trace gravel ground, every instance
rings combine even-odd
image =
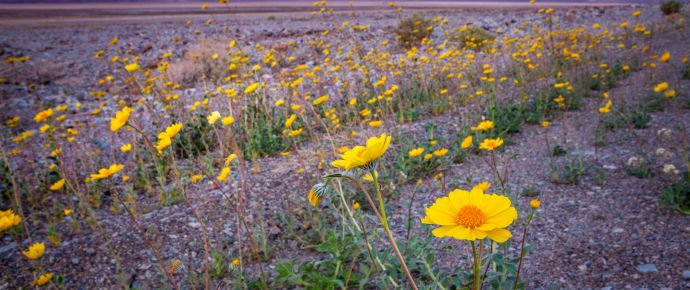
[[[606,146],[598,150],[598,167],[594,157],[593,138],[596,124],[598,99],[585,99],[583,109],[568,113],[568,119],[556,118],[548,129],[526,124],[498,159],[507,160],[510,155],[509,186],[517,193],[530,185],[537,189],[542,205],[539,216],[532,225],[529,240],[534,244],[533,251],[525,260],[525,279],[529,282],[528,289],[635,289],[690,289],[690,217],[682,216],[659,203],[660,191],[672,182],[660,172],[663,165],[670,162],[682,169],[680,152],[675,151],[680,137],[676,129],[671,139],[657,137],[657,130],[690,123],[690,111],[676,108],[653,114],[649,128],[639,130],[624,128],[608,134]],[[220,25],[206,26],[200,21],[192,26],[202,32],[199,36],[175,22],[146,25],[129,24],[104,26],[36,28],[29,34],[17,28],[0,32],[0,44],[6,56],[29,52],[37,62],[53,62],[56,71],[45,77],[48,81],[29,99],[16,97],[25,95],[20,83],[0,86],[4,111],[13,113],[34,107],[38,101],[55,98],[85,101],[91,84],[108,73],[108,67],[94,66],[90,60],[93,53],[117,35],[134,50],[142,50],[150,44],[167,45],[178,56],[200,37],[221,33]],[[152,288],[162,279],[149,251],[126,215],[119,215],[107,210],[94,212],[105,231],[78,233],[71,231],[64,235],[62,247],[47,249],[44,265],[65,277],[66,286],[77,289],[112,288],[119,286],[115,262],[109,252],[115,253],[119,260],[125,283],[145,289]],[[296,241],[285,239],[285,232],[274,218],[277,212],[299,214],[310,181],[296,173],[297,165],[286,163],[283,157],[263,158],[253,164],[247,208],[255,209],[248,218],[250,225],[263,219],[275,256],[265,264],[268,270],[279,259],[306,259],[315,255],[301,249]],[[200,226],[185,203],[159,208],[155,202],[142,197],[140,210],[144,213],[139,220],[146,235],[160,246],[162,259],[180,259],[187,268],[198,269],[205,253],[199,231]],[[225,195],[211,184],[198,184],[187,188],[192,205],[206,218],[212,249],[232,249],[236,242],[233,204],[227,204]],[[267,43],[305,31],[323,29],[323,20],[282,15],[271,21],[244,16],[231,19],[215,18],[216,22],[238,28],[230,34],[242,41],[257,39]],[[567,150],[578,153],[589,168],[577,185],[553,184],[550,180],[549,163],[562,162],[563,157],[550,160],[544,134],[555,144],[566,126],[569,133]],[[496,27],[516,25],[524,21],[536,21],[532,11],[514,11],[458,10],[427,12],[431,15],[447,16],[455,23],[471,23]],[[448,139],[463,121],[459,114],[450,113],[396,128],[402,133],[424,140],[424,125],[436,123],[441,139]],[[455,164],[445,172],[449,184],[468,187],[459,181],[471,177],[476,181],[489,179],[488,169],[480,157],[475,155],[462,164]],[[583,8],[561,11],[563,17],[577,23],[629,14],[631,9],[607,8]],[[5,237],[0,242],[0,269],[17,277],[22,285],[30,284],[28,276],[15,272],[14,266],[21,260],[14,242]],[[649,156],[655,176],[649,179],[640,179],[626,174],[626,161],[641,152]],[[361,23],[383,28],[373,30],[371,34],[381,34],[398,18],[391,14],[369,14],[361,12]],[[629,98],[639,87],[641,75],[633,75],[610,92],[614,99]],[[426,205],[445,193],[436,188],[417,196],[414,216],[421,218]],[[407,212],[404,203],[411,198],[414,186],[400,188],[401,195],[390,203],[392,213]],[[689,55],[687,43],[671,39],[659,47],[669,47],[675,55]],[[461,256],[468,255],[467,248],[450,240],[435,241],[435,246],[454,245]],[[664,161],[653,154],[659,146],[671,150],[675,157]],[[404,214],[393,214],[391,223],[402,237]],[[158,57],[160,51],[152,50],[142,55],[151,62]],[[327,24],[332,26],[348,19],[345,15],[337,15]],[[530,198],[518,196],[518,206],[526,209]],[[300,151],[303,157],[317,145],[309,142]],[[458,257],[448,255],[438,263],[453,263]],[[359,133],[365,136],[382,133],[375,129]],[[168,43],[173,36],[181,36],[181,44]],[[688,81],[683,81],[678,91],[688,91]],[[106,195],[104,208],[113,203]],[[10,285],[0,284],[0,288],[14,288]],[[514,233],[514,239],[522,238],[519,233]],[[424,184],[434,183],[430,178]]]

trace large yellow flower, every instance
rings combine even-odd
[[[437,199],[434,204],[426,209],[426,215],[421,222],[425,224],[441,225],[431,232],[438,238],[449,237],[461,240],[470,240],[483,239],[487,237],[496,242],[502,243],[508,240],[512,235],[506,228],[516,219],[518,215],[509,198],[494,194],[485,194],[481,187],[477,186],[470,191],[457,189],[450,192],[448,196]]]
[[[357,168],[365,166],[370,166],[385,153],[390,145],[391,140],[391,136],[387,136],[386,134],[383,134],[379,137],[372,137],[368,139],[365,146],[356,146],[350,150],[339,156],[343,159],[334,161],[332,164],[334,167],[343,168],[348,171],[354,168]]]
[[[29,247],[27,251],[23,251],[22,254],[26,257],[31,260],[36,260],[42,257],[44,253],[45,249],[45,247],[44,243],[35,243]]]
[[[108,178],[120,171],[124,168],[124,165],[120,164],[113,164],[108,168],[103,168],[99,169],[98,173],[92,174],[91,173],[91,178],[92,180],[96,180]]]
[[[122,110],[117,112],[115,116],[111,119],[110,128],[112,132],[116,132],[117,131],[126,124],[132,111],[131,107],[125,106]]]

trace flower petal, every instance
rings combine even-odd
[[[498,228],[504,228],[509,225],[517,218],[518,214],[514,207],[510,207],[505,210],[498,213],[492,216],[487,217],[486,224],[494,224]]]
[[[512,237],[512,235],[510,231],[503,229],[494,229],[494,230],[486,232],[487,236],[492,240],[499,243],[502,243],[506,241],[510,238]]]
[[[484,196],[484,201],[481,209],[485,214],[489,218],[501,212],[510,207],[511,203],[510,199],[504,196],[494,194]]]
[[[449,197],[452,203],[456,210],[458,210],[468,205],[469,201],[469,192],[464,190],[456,189],[449,193]]]

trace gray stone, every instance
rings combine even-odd
[[[641,273],[647,273],[658,272],[658,271],[657,267],[653,264],[641,264],[636,267],[637,271]]]
[[[690,279],[690,270],[684,270],[682,276],[684,277],[682,278],[689,279]]]

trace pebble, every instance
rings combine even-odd
[[[641,273],[647,273],[658,272],[656,265],[652,264],[641,264],[636,267],[637,271]]]
[[[684,270],[682,276],[684,277],[682,278],[689,279],[690,279],[690,270]]]

